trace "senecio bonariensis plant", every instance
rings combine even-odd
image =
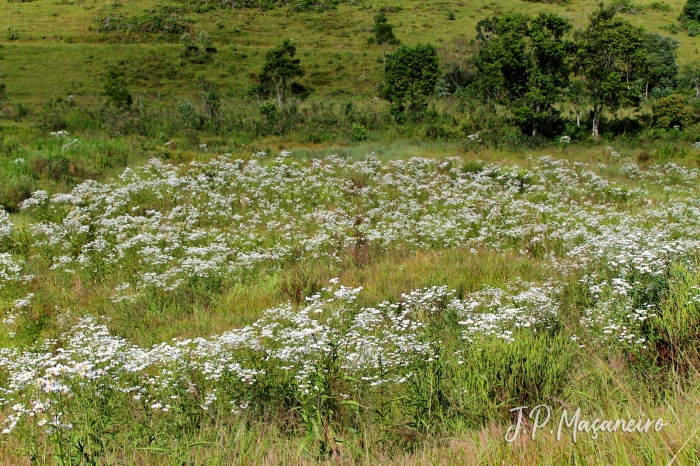
[[[267,272],[308,260],[317,264],[341,264],[353,259],[357,247],[381,253],[449,250],[508,252],[540,262],[549,280],[529,281],[513,277],[499,286],[484,286],[466,293],[440,286],[412,290],[396,300],[360,305],[363,289],[343,286],[337,278],[299,302],[272,307],[250,324],[207,338],[176,339],[144,348],[110,331],[110,321],[88,311],[57,312],[58,337],[0,349],[0,401],[4,409],[3,433],[18,442],[29,459],[49,454],[68,465],[80,458],[97,461],[114,449],[113,434],[127,425],[153,439],[181,435],[182,429],[196,430],[209,420],[269,419],[305,438],[304,445],[317,454],[334,455],[340,443],[356,443],[369,428],[381,430],[399,445],[446,431],[459,419],[469,424],[503,416],[503,404],[526,405],[546,397],[563,397],[579,351],[604,349],[634,356],[629,365],[670,364],[682,372],[682,358],[673,356],[693,348],[700,300],[700,279],[697,268],[700,205],[697,180],[700,171],[671,163],[644,169],[608,147],[604,157],[633,187],[609,180],[586,165],[542,156],[528,169],[500,164],[464,163],[460,158],[381,161],[373,154],[357,162],[333,156],[301,163],[285,152],[273,159],[261,152],[244,161],[225,155],[204,163],[173,166],[156,159],[109,182],[86,181],[67,194],[36,193],[22,205],[29,222],[14,226],[7,213],[0,211],[0,288],[9,299],[3,322],[6,340],[18,339],[36,304],[31,267],[40,259],[56,277],[80,277],[84,283],[116,282],[104,305],[122,309],[179,294],[216,293],[238,279],[254,280]],[[579,312],[574,317],[567,297],[576,292]],[[412,434],[394,430],[398,418]],[[134,440],[144,448],[157,448],[144,440]],[[657,187],[667,198],[650,195]]]

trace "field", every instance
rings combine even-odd
[[[394,3],[303,1],[297,3],[215,0],[33,0],[0,3],[0,149],[0,465],[232,465],[328,464],[463,465],[700,465],[700,103],[689,71],[669,66],[673,84],[642,100],[623,85],[627,103],[604,113],[601,138],[590,136],[594,113],[571,98],[574,78],[543,98],[561,126],[549,136],[529,134],[517,124],[520,97],[481,101],[466,88],[480,84],[473,73],[464,88],[440,94],[434,81],[416,118],[401,120],[379,87],[385,77],[382,45],[371,44],[376,13],[383,11],[403,44],[433,43],[443,78],[453,67],[474,72],[476,24],[487,17],[518,13],[557,12],[583,31],[598,3],[573,0],[564,3],[398,0]],[[617,17],[680,41],[674,58],[680,67],[699,61],[693,23],[677,28],[684,0],[618,4]],[[255,92],[269,50],[291,37],[305,72],[300,82],[312,90],[307,99],[269,102]],[[566,60],[575,61],[573,42],[566,44]]]
[[[565,158],[488,153],[482,162],[463,157],[381,159],[376,156],[307,158],[259,153],[242,159],[224,156],[174,166],[155,159],[108,182],[87,181],[66,194],[37,193],[23,204],[21,214],[3,219],[2,286],[6,310],[1,364],[6,375],[3,449],[9,462],[34,458],[38,461],[154,464],[362,462],[437,463],[482,463],[564,464],[571,461],[606,464],[697,463],[696,333],[700,325],[698,255],[698,170],[673,163],[641,164],[609,147],[599,151],[568,150]],[[524,435],[513,445],[503,440],[513,407],[549,403],[556,410],[580,408],[588,418],[663,419],[668,426],[657,433],[579,433],[576,443],[566,429],[561,443],[545,431],[529,442]]]

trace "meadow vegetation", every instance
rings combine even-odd
[[[700,462],[700,254],[700,64],[696,61],[700,8],[694,0],[642,3],[621,0],[602,7],[591,1],[456,3],[399,1],[392,4],[328,0],[289,2],[214,0],[34,1],[1,3],[0,102],[0,464],[635,464],[696,464]],[[592,419],[664,419],[664,429],[630,433],[541,432],[505,442],[515,407],[542,403]]]

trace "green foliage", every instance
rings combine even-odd
[[[684,27],[687,33],[690,37],[694,37],[700,34],[700,22],[693,20],[689,20],[684,23]]]
[[[672,11],[673,8],[671,6],[664,2],[659,1],[655,1],[650,4],[649,3],[649,8],[654,11],[668,12]]]
[[[4,176],[3,182],[0,186],[0,205],[6,210],[10,212],[14,212],[19,211],[20,203],[29,197],[36,189],[36,182],[32,177],[25,174],[15,174],[8,176]]]
[[[696,97],[700,97],[700,62],[693,62],[688,64],[684,65],[682,72],[678,77],[679,85],[680,88],[685,88],[694,89]]]
[[[655,126],[666,129],[677,127],[681,129],[690,125],[695,121],[695,111],[686,102],[686,98],[682,95],[674,94],[667,97],[656,100],[652,105],[653,111],[653,118]]]
[[[452,10],[448,10],[447,13],[447,19],[450,20],[456,20],[456,16],[454,12]]]
[[[15,41],[19,39],[19,35],[12,27],[8,27],[6,30],[6,37],[8,41]]]
[[[494,339],[482,346],[481,350],[472,355],[474,362],[473,372],[484,376],[486,392],[493,401],[506,403],[511,406],[535,405],[546,396],[558,396],[562,393],[572,369],[574,361],[570,343],[564,340],[561,335],[533,334],[524,332],[514,337],[514,341],[506,343]]]
[[[614,0],[611,4],[611,8],[615,9],[617,12],[634,15],[643,12],[644,8],[643,6],[632,3],[631,0]]]
[[[181,122],[181,125],[186,129],[194,130],[199,128],[201,124],[201,119],[194,106],[187,100],[178,102],[177,107],[177,113]]]
[[[200,72],[194,77],[203,94],[203,99],[207,115],[211,118],[215,117],[219,114],[220,108],[219,85],[216,83],[206,78],[206,73]]]
[[[203,30],[199,35],[196,40],[193,40],[189,33],[186,33],[181,36],[180,41],[183,47],[182,49],[181,56],[186,58],[194,55],[203,56],[217,52],[209,35]]]
[[[686,372],[697,365],[700,360],[700,354],[698,350],[700,342],[700,305],[697,299],[697,291],[700,286],[700,277],[696,271],[684,265],[674,263],[669,272],[669,279],[668,290],[662,297],[658,314],[650,323],[652,331],[650,335],[651,342],[654,346],[661,363],[671,364],[679,371]]]
[[[700,21],[700,0],[688,0],[684,6],[681,15],[678,19],[682,22],[689,20]]]
[[[595,139],[600,135],[599,126],[605,110],[613,112],[620,108],[638,105],[639,96],[631,91],[631,84],[644,66],[646,59],[643,28],[634,26],[617,16],[614,8],[601,7],[590,16],[590,22],[586,30],[576,32],[574,47],[574,71],[584,80],[588,100],[592,106],[592,132]]]
[[[384,82],[381,89],[381,95],[391,102],[391,113],[399,122],[403,122],[408,114],[415,121],[419,121],[427,107],[427,98],[434,93],[435,86],[440,75],[439,58],[436,50],[431,44],[418,44],[413,48],[403,45],[392,54],[387,56]]]
[[[272,102],[263,102],[259,108],[259,114],[263,117],[264,121],[270,124],[273,124],[277,122],[280,116],[279,108]]]
[[[388,19],[383,11],[381,11],[374,17],[374,37],[377,44],[386,45],[394,45],[398,44],[398,40],[394,34],[392,25],[388,23]]]
[[[107,72],[103,95],[107,97],[106,105],[113,105],[119,108],[127,108],[131,106],[133,102],[132,94],[128,91],[126,79],[123,72],[114,70],[110,70]]]
[[[352,135],[353,139],[360,141],[364,141],[368,138],[368,134],[367,130],[364,125],[360,124],[353,124],[351,129],[352,131]]]
[[[289,1],[288,4],[291,10],[296,12],[309,11],[315,11],[320,12],[335,9],[340,1],[341,0],[297,0],[295,1]]]
[[[112,32],[119,32],[145,34],[156,34],[179,35],[189,31],[192,21],[174,14],[162,13],[146,13],[142,15],[129,17],[121,15],[114,17],[106,17],[97,20],[98,24],[97,32],[109,33]]]
[[[646,60],[642,63],[638,74],[640,83],[644,85],[643,92],[646,100],[651,93],[656,97],[662,97],[669,94],[676,86],[676,79],[679,69],[676,63],[676,51],[679,45],[678,41],[669,37],[663,37],[655,33],[646,33],[644,40],[644,46],[646,49]]]
[[[385,69],[386,67],[387,45],[399,45],[400,41],[395,36],[393,30],[393,26],[389,24],[384,11],[380,11],[374,18],[374,36],[368,39],[368,44],[376,43],[383,46],[383,63]]]
[[[281,109],[287,100],[295,78],[302,77],[304,74],[299,57],[295,59],[296,51],[296,46],[293,41],[289,39],[285,39],[283,43],[271,49],[266,53],[264,66],[259,75],[260,90],[276,97],[278,107]],[[296,89],[300,89],[297,85]]]
[[[536,17],[518,14],[482,20],[477,27],[477,37],[480,37],[479,49],[473,61],[477,69],[474,86],[484,102],[494,98],[511,108],[522,131],[533,136],[542,133],[552,135],[557,133],[558,112],[554,105],[568,84],[570,71],[567,61],[567,43],[563,37],[573,27],[569,21],[557,15],[543,13]]]

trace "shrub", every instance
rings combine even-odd
[[[694,20],[690,20],[685,22],[684,26],[688,35],[691,37],[694,37],[700,34],[700,24],[699,22]]]
[[[19,39],[19,35],[18,34],[12,27],[8,27],[6,31],[6,36],[9,41],[15,41]]]
[[[31,177],[24,175],[19,175],[5,178],[0,186],[0,205],[10,212],[14,212],[18,211],[22,201],[30,197],[36,187],[36,183]]]
[[[643,7],[639,5],[634,4],[629,0],[614,0],[612,3],[613,8],[622,13],[631,14],[635,14],[639,13],[643,11]]]
[[[653,112],[653,120],[656,127],[667,129],[677,126],[681,129],[685,126],[692,124],[694,117],[693,109],[687,104],[684,96],[678,94],[674,94],[656,101],[652,104]]]
[[[654,1],[656,2],[652,2],[649,6],[650,9],[656,11],[667,12],[672,11],[672,7],[666,3],[664,2]]]
[[[682,22],[689,20],[700,21],[700,0],[688,0],[682,10],[681,16],[678,18]]]
[[[126,108],[131,106],[133,101],[132,97],[126,86],[126,79],[123,72],[120,71],[110,70],[107,74],[103,93],[101,94],[107,97],[107,105],[113,105],[119,108]]]
[[[364,125],[360,124],[353,124],[352,127],[352,135],[355,140],[362,141],[366,140],[368,137],[368,133]]]
[[[27,104],[19,103],[17,103],[16,108],[17,117],[20,118],[30,115],[31,111],[31,107]],[[4,83],[0,83],[0,86],[4,86]]]
[[[186,33],[181,36],[180,41],[183,46],[181,56],[188,57],[193,54],[203,56],[208,54],[217,52],[209,35],[204,31],[202,31],[196,40],[193,40],[189,33]]]
[[[185,100],[177,103],[177,113],[179,117],[181,123],[184,128],[189,129],[198,129],[201,123],[201,119],[197,112],[195,108],[189,101]]]
[[[99,24],[97,31],[106,33],[118,31],[120,32],[150,34],[182,34],[189,31],[192,21],[174,14],[158,13],[148,13],[140,16],[133,16],[129,18],[124,15],[120,15],[116,17],[107,17],[96,20]]]

